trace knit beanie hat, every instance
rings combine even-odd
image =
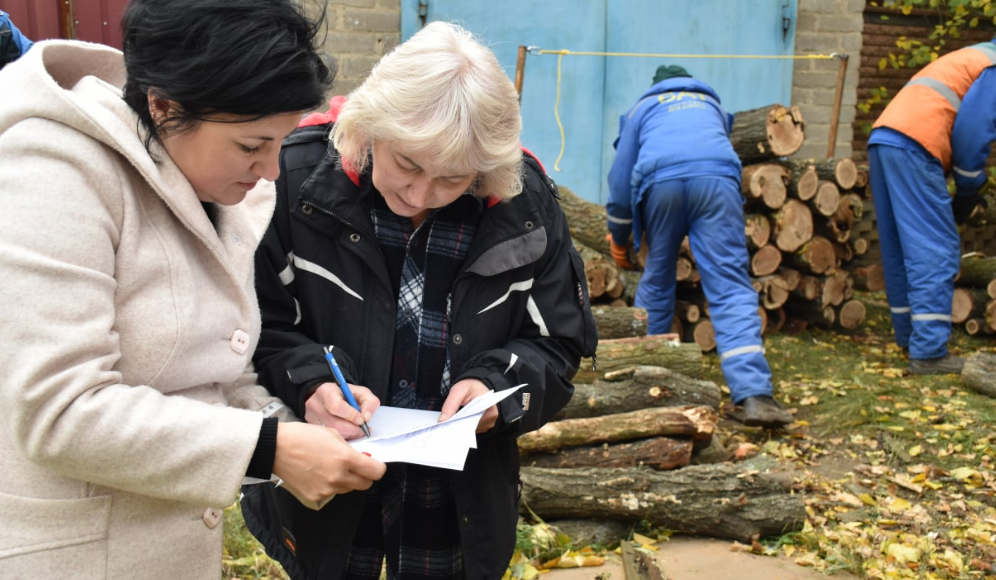
[[[653,79],[653,85],[667,79],[677,77],[692,77],[683,67],[675,65],[668,66],[666,65],[662,65],[657,68],[656,73]]]

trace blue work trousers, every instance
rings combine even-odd
[[[930,359],[945,356],[951,332],[951,310],[955,279],[960,266],[960,239],[954,219],[943,169],[939,161],[924,150],[878,144],[869,146],[869,174],[875,208],[886,291],[897,345],[909,348],[910,359]]]
[[[708,304],[722,370],[734,402],[739,403],[747,397],[772,394],[770,369],[764,356],[758,311],[758,295],[749,278],[742,195],[737,180],[729,177],[698,177],[664,181],[651,185],[640,206],[648,249],[644,271],[635,298],[635,305],[648,311],[648,334],[670,333],[675,306],[676,270],[679,249],[684,236],[689,236],[692,251]]]

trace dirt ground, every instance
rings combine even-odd
[[[827,576],[810,568],[799,566],[785,556],[763,556],[731,550],[732,542],[714,539],[687,537],[672,537],[670,541],[659,543],[656,561],[668,580],[825,580]],[[582,568],[556,569],[542,576],[543,580],[623,580],[625,577],[619,555],[610,555],[602,566]],[[849,580],[856,577],[843,573],[838,573],[833,576],[835,580]]]

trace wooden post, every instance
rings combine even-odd
[[[835,96],[830,126],[827,158],[833,158],[835,154],[837,130],[839,122],[844,84],[849,57],[845,54],[836,54],[835,56],[839,61],[839,66],[837,75]]]
[[[62,0],[59,5],[60,19],[60,26],[61,38],[73,40],[77,39],[74,0]]]
[[[527,47],[519,44],[517,58],[515,78],[514,83],[515,89],[519,96],[519,100],[521,101],[524,73],[525,62],[527,53]]]

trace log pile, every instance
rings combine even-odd
[[[790,492],[790,478],[778,473],[775,461],[757,458],[739,463],[692,462],[697,449],[709,448],[716,427],[721,394],[717,384],[692,377],[661,366],[637,365],[603,374],[588,383],[575,382],[575,395],[569,403],[549,424],[519,437],[523,484],[522,509],[556,526],[559,520],[570,520],[575,528],[585,519],[631,522],[642,520],[683,533],[746,541],[799,529],[806,518],[802,498]]]
[[[969,335],[996,335],[996,257],[985,257],[978,254],[969,254],[962,258],[953,298],[952,311],[952,324],[962,324]]]

